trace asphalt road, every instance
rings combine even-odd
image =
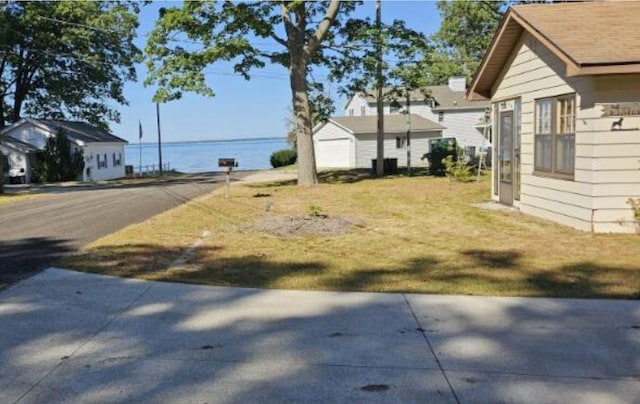
[[[93,187],[57,188],[48,189],[49,195],[20,202],[0,206],[0,289],[16,281],[32,275],[48,266],[57,259],[76,250],[93,241],[134,223],[140,222],[210,191],[224,184],[224,173],[170,177],[147,184],[107,185]],[[234,178],[238,178],[248,173],[234,173]]]

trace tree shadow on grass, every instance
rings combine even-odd
[[[59,265],[81,270],[119,276],[178,282],[214,285],[265,288],[284,287],[298,289],[462,294],[589,298],[616,298],[635,299],[640,297],[640,276],[634,279],[633,273],[640,274],[640,267],[620,267],[584,262],[558,265],[554,268],[535,268],[525,262],[518,250],[462,250],[457,258],[444,259],[429,255],[419,255],[392,265],[378,265],[374,262],[367,268],[338,269],[330,267],[330,261],[296,259],[289,261],[272,260],[266,255],[251,254],[229,257],[220,254],[224,247],[199,247],[187,253],[181,248],[167,248],[145,244],[104,247],[87,251],[65,260]]]
[[[263,288],[270,288],[281,278],[309,275],[317,276],[327,267],[321,262],[277,262],[258,255],[246,255],[238,257],[220,257],[219,253],[224,247],[199,247],[189,250],[180,247],[168,248],[147,244],[128,244],[128,245],[93,248],[63,260],[59,264],[63,267],[84,271],[124,277],[136,277],[155,280],[212,285]]]
[[[522,255],[518,250],[491,250],[469,249],[461,252],[464,256],[471,258],[477,265],[503,269],[516,268]]]

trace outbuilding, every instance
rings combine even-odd
[[[491,198],[506,205],[516,206],[523,212],[587,231],[598,232],[633,232],[637,226],[629,202],[629,198],[640,198],[640,23],[640,2],[589,2],[581,3],[520,5],[512,7],[506,14],[468,90],[469,100],[491,100],[492,106],[494,141],[494,167]]]
[[[372,160],[376,158],[377,152],[377,116],[346,116],[344,117],[332,117],[325,122],[315,127],[313,133],[316,167],[321,168],[372,168]],[[411,114],[408,123],[406,115],[385,115],[384,122],[385,135],[384,140],[384,158],[397,159],[398,166],[407,166],[407,150],[409,146],[407,139],[407,131],[410,124],[411,130],[410,149],[412,153],[412,167],[426,164],[419,158],[429,151],[429,139],[441,138],[444,126],[424,118],[416,114]]]

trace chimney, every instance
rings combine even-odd
[[[456,92],[465,92],[466,90],[466,78],[463,76],[453,76],[448,79],[448,85],[451,91]]]

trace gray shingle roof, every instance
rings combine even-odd
[[[72,138],[86,143],[99,142],[119,142],[128,143],[127,141],[109,133],[97,127],[84,122],[55,120],[34,119],[34,121],[46,127],[54,133],[61,129],[68,136]]]
[[[416,103],[424,103],[427,95],[435,100],[436,103],[434,111],[444,110],[483,109],[489,105],[489,101],[468,101],[465,97],[465,92],[455,92],[450,89],[448,85],[439,85],[435,86],[429,86],[422,89],[410,91],[411,102]],[[370,103],[375,103],[376,101],[373,91],[368,91],[361,95]],[[385,94],[391,90],[388,87],[382,90]],[[402,102],[401,98],[399,101]]]
[[[377,115],[369,116],[354,116],[332,117],[330,120],[346,128],[355,134],[370,134],[377,133]],[[407,129],[406,116],[400,114],[394,115],[384,115],[384,133],[405,133]],[[411,114],[411,128],[412,132],[421,132],[440,131],[446,127],[415,114]]]

